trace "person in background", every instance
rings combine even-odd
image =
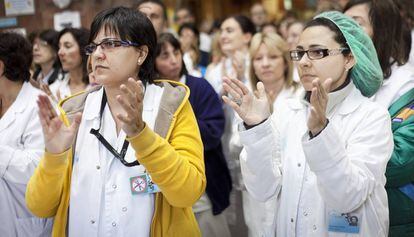
[[[284,40],[287,40],[287,28],[288,24],[297,20],[298,18],[297,14],[294,12],[290,10],[287,10],[284,15],[280,21],[279,23],[279,27],[278,31],[279,35],[281,35]]]
[[[62,65],[62,69],[66,72],[63,80],[56,80],[48,89],[48,86],[43,84],[41,88],[45,91],[48,96],[56,103],[60,100],[87,89],[89,85],[89,79],[87,69],[87,56],[85,52],[85,48],[87,44],[89,35],[89,31],[85,29],[69,28],[64,28],[59,34],[59,48],[58,55]]]
[[[178,31],[179,38],[182,49],[183,54],[183,58],[188,74],[197,77],[204,77],[206,69],[207,68],[201,65],[200,64],[202,56],[209,58],[208,54],[199,50],[199,32],[193,24],[189,23],[184,23],[186,24],[181,25]]]
[[[387,109],[392,119],[393,138],[395,144],[393,153],[387,167],[386,174],[387,180],[386,187],[389,206],[390,228],[389,236],[402,237],[414,235],[414,177],[413,173],[414,165],[414,106],[414,70],[408,63],[411,44],[411,32],[405,25],[398,8],[392,0],[373,1],[369,0],[350,0],[344,9],[345,13],[355,19],[372,39],[376,48],[384,77],[384,82],[379,90],[371,99]],[[397,25],[402,27],[394,27]]]
[[[296,47],[299,40],[299,38],[304,28],[304,23],[300,21],[296,20],[288,24],[287,31],[287,38],[286,40],[289,45],[290,50],[294,50]],[[294,64],[293,71],[293,80],[297,82],[301,81],[300,80],[297,67]]]
[[[266,33],[266,34],[270,33],[274,33],[276,34],[278,33],[278,29],[276,25],[276,24],[269,22],[270,23],[266,23],[262,26],[261,31],[262,33]]]
[[[155,64],[155,68],[161,78],[164,78],[182,83],[188,86],[191,92],[189,99],[195,114],[204,146],[204,155],[205,169],[207,180],[206,192],[193,207],[194,212],[202,234],[202,236],[217,237],[229,237],[230,233],[224,211],[230,204],[230,194],[232,187],[232,183],[227,163],[222,150],[221,137],[224,131],[224,114],[221,101],[210,84],[202,78],[197,78],[192,76],[187,73],[184,63],[180,43],[171,33],[162,33],[158,39]]]
[[[26,193],[26,202],[30,210],[38,216],[54,217],[52,237],[79,236],[97,237],[102,236],[200,236],[200,231],[191,208],[204,192],[206,183],[203,158],[203,147],[196,120],[188,99],[189,91],[185,86],[169,81],[156,81],[154,68],[156,44],[156,33],[150,20],[141,12],[125,7],[114,7],[98,13],[91,25],[91,33],[86,51],[90,56],[95,80],[101,87],[72,96],[60,104],[61,119],[57,116],[46,96],[40,96],[38,102],[46,149],[38,167],[29,182]]]
[[[276,111],[290,99],[296,98],[302,91],[298,84],[293,80],[292,75],[293,65],[289,53],[289,46],[279,35],[272,33],[256,33],[252,39],[249,52],[251,56],[250,71],[250,82],[253,91],[258,91],[257,83],[262,82],[268,99],[271,111]],[[245,189],[242,191],[243,203],[243,213],[249,230],[248,237],[258,237],[265,236],[270,237],[275,235],[274,231],[276,220],[275,210],[277,210],[277,202],[276,198],[272,198],[265,202],[260,202],[256,200]],[[237,131],[231,141],[232,146],[241,146],[240,140]],[[239,159],[245,159],[245,153],[243,153]],[[242,121],[240,118],[236,124]]]
[[[393,145],[390,117],[385,109],[368,99],[381,87],[383,78],[375,48],[367,34],[358,25],[355,21],[339,12],[326,12],[317,16],[305,26],[296,49],[290,52],[291,59],[298,64],[300,78],[305,91],[300,97],[288,101],[271,113],[265,89],[262,81],[257,84],[258,92],[254,94],[242,83],[234,78],[225,80],[224,87],[231,97],[223,96],[224,101],[232,107],[243,120],[239,125],[240,140],[244,147],[245,158],[240,160],[244,182],[249,193],[257,200],[265,201],[275,197],[277,201],[276,220],[276,236],[318,237],[323,236],[366,236],[387,237],[389,224],[387,196],[385,189],[385,173],[386,165],[392,153]]]
[[[61,80],[63,75],[62,74],[61,64],[57,53],[59,49],[58,40],[59,33],[53,29],[50,29],[39,32],[34,32],[30,37],[33,49],[33,62],[35,66],[35,69],[31,79],[32,84],[36,87],[40,89],[40,84],[45,84],[49,85],[57,80]]]
[[[257,33],[258,32],[261,31],[262,28],[264,24],[265,24],[268,22],[266,9],[264,7],[261,3],[254,3],[250,9],[250,17],[256,28]]]
[[[0,218],[1,222],[0,229],[0,236],[5,237],[43,237],[50,236],[52,224],[52,220],[35,217],[27,208],[25,202],[25,197],[26,185],[39,162],[43,150],[44,144],[40,122],[37,115],[38,111],[36,106],[35,99],[42,92],[35,88],[29,83],[30,75],[29,71],[32,61],[32,46],[24,37],[15,33],[0,33]]]
[[[157,36],[164,32],[168,31],[168,19],[166,7],[162,1],[160,0],[139,0],[137,4],[135,5],[134,9],[135,9],[141,12],[147,16],[150,20],[153,25],[156,32]]]

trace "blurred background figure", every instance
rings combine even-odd
[[[408,63],[412,40],[411,35],[411,30],[401,16],[397,5],[391,0],[350,0],[344,9],[345,14],[355,19],[371,38],[376,49],[384,78],[384,82],[379,90],[371,99],[387,109],[392,119],[392,126],[394,145],[393,153],[388,163],[385,175],[387,179],[386,188],[388,199],[390,223],[389,237],[406,237],[414,235],[414,178],[413,174],[414,164],[414,89],[414,70]]]
[[[51,235],[52,220],[38,218],[33,216],[26,206],[25,199],[26,185],[34,171],[40,160],[41,155],[44,150],[44,143],[36,102],[36,98],[41,92],[35,88],[29,83],[30,75],[29,71],[32,61],[32,48],[30,43],[22,36],[15,33],[0,33],[0,177],[0,219],[2,223],[0,226],[0,235],[3,237],[45,237]]]
[[[414,68],[414,21],[414,1],[410,0],[394,0],[400,11],[401,15],[405,21],[406,21],[408,26],[411,31],[411,49],[410,53],[409,62],[408,63],[412,66],[410,67]]]
[[[250,13],[251,19],[254,24],[256,28],[256,31],[261,31],[263,25],[268,22],[267,15],[267,13],[263,5],[259,3],[255,3],[250,9]]]
[[[35,68],[34,72],[32,76],[32,84],[38,88],[40,88],[40,83],[50,85],[58,79],[62,79],[62,74],[60,61],[57,53],[59,49],[58,43],[58,39],[59,33],[53,29],[50,29],[39,32],[35,32],[29,36],[31,41],[33,49],[33,61]]]
[[[168,31],[168,21],[167,12],[166,8],[164,4],[161,0],[139,0],[137,4],[136,4],[134,8],[145,14],[150,20],[151,21],[156,32],[157,36],[162,33]]]
[[[89,31],[85,29],[65,28],[59,34],[59,48],[58,55],[62,65],[62,69],[66,72],[63,80],[56,80],[50,87],[50,91],[45,84],[42,89],[56,102],[62,99],[87,89],[89,84],[89,80],[87,68],[87,56],[85,52],[85,48],[88,43]]]
[[[286,11],[284,15],[281,19],[279,25],[279,30],[278,28],[279,35],[281,35],[284,40],[287,40],[288,35],[287,34],[287,29],[288,25],[298,19],[297,15],[295,12],[291,11]]]
[[[296,20],[294,21],[289,23],[287,27],[287,38],[286,40],[288,44],[290,50],[292,50],[296,49],[296,47],[299,41],[299,38],[304,28],[304,24],[302,21]],[[297,67],[295,63],[293,66],[293,79],[295,82],[299,82],[300,80]]]
[[[198,124],[204,147],[204,158],[207,181],[206,193],[201,197],[193,207],[194,212],[203,236],[216,237],[230,237],[230,232],[226,218],[223,212],[230,204],[230,192],[232,188],[232,184],[229,170],[222,150],[221,137],[224,131],[225,120],[221,102],[211,85],[207,81],[202,78],[194,77],[187,73],[183,59],[182,47],[177,39],[171,33],[164,33],[159,36],[157,43],[156,60],[155,67],[159,77],[183,83],[189,87],[191,92],[189,99],[195,114]]]
[[[273,33],[277,34],[278,33],[278,29],[277,25],[274,24],[274,23],[268,22],[270,23],[265,23],[262,27],[261,32],[264,33]]]

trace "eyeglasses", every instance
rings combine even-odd
[[[34,46],[41,47],[45,47],[49,46],[48,42],[38,39],[40,40],[35,40],[33,43],[33,48]]]
[[[102,50],[110,50],[119,47],[123,46],[124,47],[134,46],[135,47],[139,46],[139,44],[130,41],[126,41],[114,39],[105,39],[103,40],[97,44],[93,43],[93,42],[86,46],[85,49],[86,55],[91,55],[96,50],[98,46],[101,46]]]
[[[294,50],[290,51],[290,56],[292,61],[300,61],[304,55],[306,53],[309,59],[314,60],[322,59],[323,58],[332,55],[336,55],[346,51],[347,51],[351,50],[348,48],[340,48],[336,49],[318,49],[298,50]]]

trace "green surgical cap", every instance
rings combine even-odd
[[[379,63],[377,54],[373,43],[369,37],[359,25],[351,18],[337,11],[329,11],[318,15],[313,19],[320,18],[325,18],[333,22],[340,30],[345,38],[356,61],[356,63],[351,71],[351,77],[355,85],[365,97],[370,97],[376,93],[382,85],[383,75],[381,67]]]

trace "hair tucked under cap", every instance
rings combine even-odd
[[[348,45],[355,59],[356,63],[350,72],[354,84],[361,92],[365,97],[370,97],[376,93],[382,85],[383,79],[383,74],[373,42],[360,26],[351,18],[337,11],[329,11],[318,15],[313,19],[320,18],[324,18],[330,20],[338,27],[345,38]]]

